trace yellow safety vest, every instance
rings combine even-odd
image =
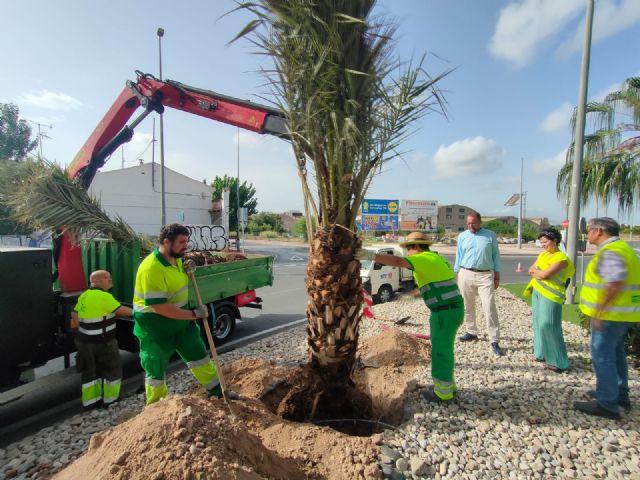
[[[603,320],[625,322],[640,322],[640,262],[634,250],[625,242],[621,240],[617,240],[600,247],[588,265],[580,295],[580,309],[585,315]],[[622,257],[626,265],[627,277],[624,281],[622,289],[616,298],[604,309],[598,315],[598,306],[602,304],[606,293],[606,282],[597,274],[597,266],[604,251],[613,251]]]
[[[552,265],[563,261],[567,261],[567,267],[560,270],[545,279],[541,279],[533,278],[530,285],[543,296],[553,302],[562,304],[565,300],[566,284],[566,280],[572,276],[575,272],[575,268],[571,261],[564,252],[559,251],[552,254],[545,251],[539,254],[536,264],[536,269],[544,271]]]
[[[413,275],[415,282],[421,293],[425,304],[431,309],[458,302],[462,305],[462,297],[454,278],[455,274],[446,260],[437,253],[428,251],[420,252],[422,253],[404,257],[413,266]]]
[[[116,323],[115,312],[121,305],[111,294],[101,289],[92,287],[80,295],[74,308],[78,315],[79,324],[78,329],[79,338],[91,342],[99,342],[108,340],[115,338],[116,330]]]

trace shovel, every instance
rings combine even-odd
[[[227,405],[232,415],[235,416],[228,401],[227,391],[223,377],[222,371],[220,367],[216,349],[210,329],[208,319],[202,319],[213,362],[218,374],[218,377],[222,391],[224,401]],[[196,280],[194,275],[194,271],[196,267],[195,263],[191,261],[185,261],[183,266],[192,284],[198,306],[203,306],[202,301]],[[237,393],[232,396],[238,398]]]
[[[411,317],[411,315],[409,315],[393,321],[394,324],[398,325],[402,325],[408,321]]]

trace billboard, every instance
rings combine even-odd
[[[362,214],[365,215],[373,214],[374,215],[398,215],[399,200],[368,199],[364,199],[362,203]]]
[[[407,230],[434,231],[437,229],[437,212],[438,206],[437,201],[431,200],[402,200],[401,206],[400,223],[400,230]]]
[[[363,215],[361,220],[362,224],[362,229],[370,231],[397,231],[399,228],[398,215]]]
[[[376,231],[381,231],[398,230],[399,226],[399,200],[395,199],[365,199],[362,201],[361,218],[361,227],[363,230]]]

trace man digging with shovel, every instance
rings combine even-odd
[[[400,298],[400,300],[421,297],[431,311],[430,322],[430,329],[432,349],[432,364],[431,368],[433,387],[422,392],[422,396],[428,401],[439,402],[452,401],[457,390],[454,379],[454,342],[458,328],[462,325],[464,313],[463,300],[455,281],[455,274],[446,260],[436,253],[429,250],[430,241],[425,233],[413,232],[407,236],[406,241],[400,245],[408,251],[407,257],[376,254],[373,250],[359,249],[354,256],[360,260],[368,260],[385,265],[407,268],[412,270],[417,289]]]
[[[146,373],[145,386],[147,406],[167,396],[166,370],[172,355],[177,352],[200,384],[204,386],[210,396],[223,397],[218,370],[207,353],[198,325],[194,320],[201,319],[207,322],[208,312],[206,307],[200,304],[195,310],[189,310],[185,308],[188,302],[188,276],[183,267],[181,257],[186,253],[189,231],[185,226],[178,224],[170,224],[162,227],[159,238],[159,247],[144,259],[137,270],[134,294],[134,313],[135,322],[134,333],[139,339],[141,364]],[[237,398],[237,394],[233,396],[227,391],[227,398]]]

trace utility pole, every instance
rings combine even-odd
[[[237,135],[237,176],[236,195],[237,199],[236,206],[236,250],[240,251],[240,203],[240,130],[238,126]]]
[[[38,132],[37,134],[39,150],[39,154],[38,158],[40,161],[44,159],[43,155],[42,138],[50,138],[50,137],[41,131],[41,127],[51,129],[53,128],[52,124],[48,125],[37,122],[32,120],[27,120],[31,123],[37,126]]]
[[[520,181],[520,198],[519,207],[518,230],[518,249],[522,249],[522,234],[523,212],[523,158],[521,158]]]
[[[578,233],[580,216],[580,204],[582,177],[582,169],[585,125],[589,66],[594,4],[594,0],[587,0],[587,8],[579,90],[579,95],[575,128],[574,158],[573,162],[572,179],[570,194],[570,205],[568,219],[567,255],[575,266],[577,259]],[[566,304],[573,304],[576,291],[576,278],[574,274],[566,294]]]
[[[166,223],[166,210],[165,187],[165,177],[164,154],[163,116],[163,113],[160,113],[160,162],[161,170],[160,174],[161,186],[161,224],[163,227]],[[162,64],[161,41],[164,34],[164,28],[157,28],[159,60],[159,80],[162,80]]]

